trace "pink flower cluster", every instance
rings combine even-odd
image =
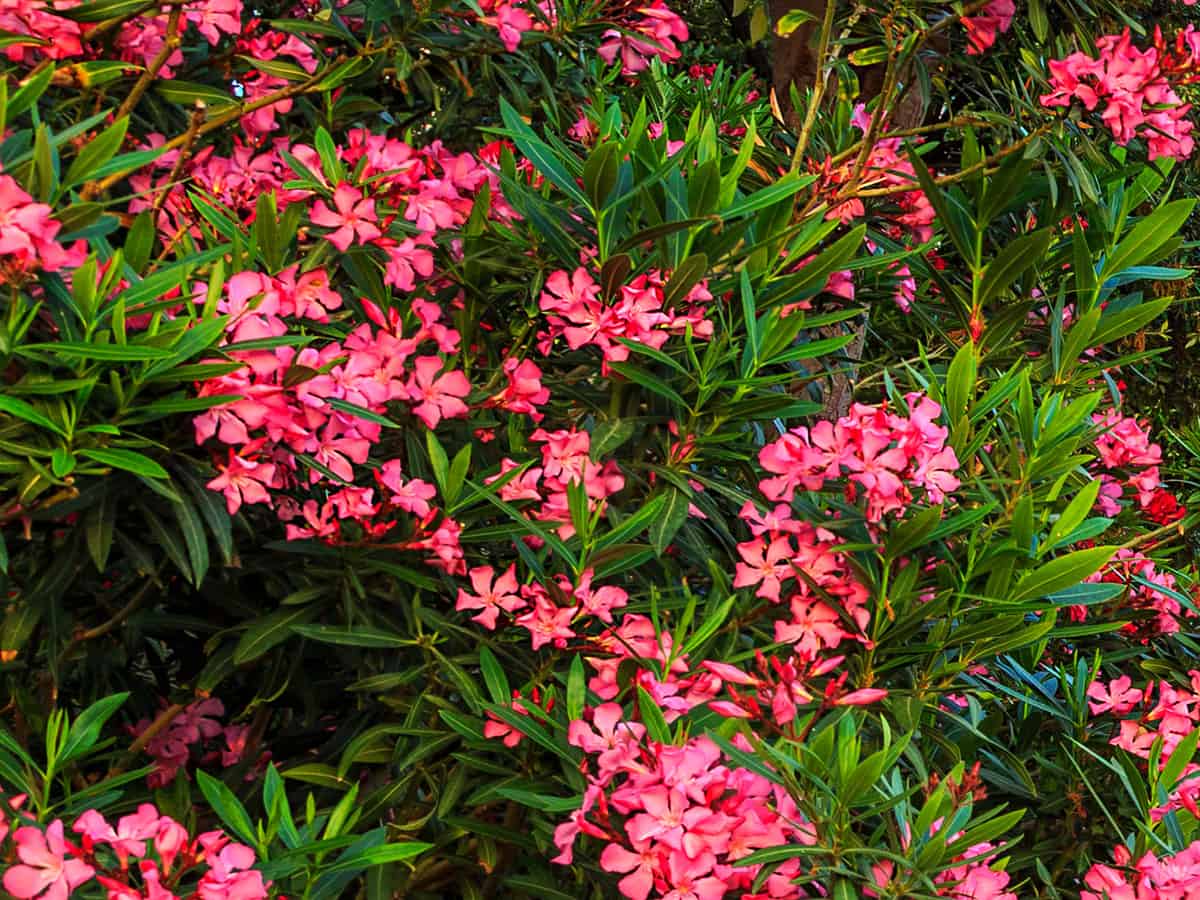
[[[1175,633],[1181,630],[1180,618],[1184,615],[1182,606],[1175,595],[1177,591],[1176,578],[1171,572],[1158,570],[1154,560],[1133,549],[1121,548],[1103,568],[1084,579],[1088,583],[1124,584],[1127,588],[1119,600],[1122,606],[1152,614],[1149,618],[1126,624],[1126,631],[1145,638]],[[1072,607],[1072,619],[1080,621],[1086,618],[1087,607]]]
[[[619,678],[622,663],[628,661],[638,662],[633,677],[634,682],[649,694],[668,722],[673,722],[694,708],[714,699],[722,687],[719,678],[702,668],[694,670],[687,655],[674,642],[668,631],[659,632],[648,617],[638,614],[625,614],[619,624],[606,630],[592,640],[591,646],[604,656],[585,655],[585,662],[596,672],[588,681],[588,688],[603,700],[616,700],[622,689]]]
[[[748,502],[740,513],[755,537],[736,546],[741,559],[736,565],[733,586],[737,588],[755,587],[757,596],[776,604],[786,601],[789,616],[774,623],[776,642],[792,645],[801,661],[810,662],[825,650],[837,648],[844,639],[866,641],[864,631],[869,621],[869,613],[865,605],[868,595],[867,589],[855,578],[847,557],[836,549],[841,541],[826,529],[793,519],[789,505],[780,502],[772,511],[761,513]],[[848,621],[856,624],[857,631],[848,630]],[[826,598],[835,602],[838,608],[831,607]]]
[[[1131,852],[1123,845],[1118,845],[1113,852],[1115,867],[1095,862],[1084,877],[1084,883],[1088,889],[1081,893],[1081,900],[1192,900],[1200,895],[1200,841],[1196,841],[1177,853],[1160,855],[1149,851],[1134,863]]]
[[[138,16],[123,22],[114,40],[114,46],[122,60],[148,67],[167,44],[170,15],[161,10],[152,15]],[[204,0],[188,3],[184,8],[182,20],[177,26],[180,34],[192,23],[210,45],[216,46],[224,35],[238,36],[242,30],[242,0]],[[185,62],[182,51],[177,45],[168,55],[158,72],[160,77],[169,79],[174,77],[174,70]]]
[[[417,518],[404,548],[431,552],[430,564],[456,574],[465,571],[458,541],[459,525],[446,517],[434,526],[439,513],[429,503],[436,491],[421,479],[404,480],[400,459],[385,460],[373,476],[383,497],[375,499],[375,488],[354,486],[355,465],[364,465],[382,435],[382,425],[365,416],[386,414],[388,402],[401,401],[429,429],[445,418],[465,417],[470,385],[461,370],[446,371],[442,357],[428,353],[416,355],[427,342],[446,355],[458,351],[459,333],[441,322],[442,310],[435,304],[415,298],[410,305],[416,328],[407,337],[398,310],[383,312],[368,301],[362,301],[369,317],[342,341],[332,341],[320,348],[283,346],[270,350],[227,351],[229,356],[246,364],[239,370],[207,380],[200,388],[200,397],[235,395],[239,398],[194,417],[197,444],[213,438],[228,446],[228,459],[208,487],[224,493],[231,515],[244,504],[274,505],[290,539],[317,538],[331,542],[341,541],[343,524],[356,523],[363,537],[378,538],[397,525],[394,512],[399,509]],[[230,279],[220,310],[230,315],[229,336],[231,344],[286,335],[285,316],[323,321],[341,302],[320,269],[301,276],[287,269],[276,278],[244,272]],[[320,485],[323,501],[306,496]],[[353,408],[331,406],[332,399]]]
[[[130,178],[138,197],[130,202],[130,213],[152,208],[159,201],[159,230],[169,244],[185,233],[199,234],[200,216],[181,181],[190,183],[244,221],[252,221],[259,196],[273,191],[280,209],[294,202],[312,203],[315,225],[333,229],[324,236],[341,251],[353,244],[370,245],[384,254],[386,284],[406,293],[433,274],[432,246],[437,232],[461,227],[469,215],[484,183],[491,187],[491,216],[502,221],[516,216],[500,194],[499,176],[488,164],[498,158],[498,145],[483,147],[478,156],[451,153],[439,141],[418,149],[402,141],[354,128],[337,147],[337,158],[358,173],[355,184],[327,185],[317,152],[307,145],[291,144],[281,137],[260,152],[236,140],[231,156],[221,156],[210,146],[184,161],[181,173],[174,170],[179,163],[178,149],[156,158],[151,176],[146,169]],[[289,153],[307,169],[307,175],[330,191],[330,198],[313,200],[313,191],[284,185],[298,178],[282,154]],[[419,233],[396,238],[389,233],[389,225],[398,218],[410,223]],[[162,146],[164,137],[151,134],[148,147]],[[160,201],[157,193],[166,190],[167,199]],[[369,185],[369,198],[358,185]]]
[[[917,186],[915,170],[909,160],[898,155],[903,143],[901,138],[882,138],[873,146],[856,183],[857,188],[886,188],[911,186],[915,189],[897,193],[888,198],[894,209],[881,209],[880,214],[887,223],[883,231],[893,239],[909,243],[927,241],[932,237],[935,212],[927,197]],[[835,167],[829,157],[821,163],[810,162],[810,167],[820,178],[820,189],[830,197],[830,209],[826,216],[847,225],[866,215],[866,206],[860,198],[841,200],[837,196],[839,190],[850,184],[859,165],[856,155]],[[897,281],[894,298],[903,311],[908,312],[915,297],[915,284],[910,267],[896,262],[888,268]],[[869,132],[874,113],[868,114],[864,105],[858,104],[850,122],[865,135]],[[872,254],[878,248],[869,239],[865,245]]]
[[[31,823],[11,830],[18,863],[7,868],[2,879],[5,891],[18,900],[65,900],[72,891],[95,880],[111,900],[260,900],[267,897],[269,885],[254,868],[257,859],[251,847],[232,842],[222,831],[208,831],[193,839],[181,824],[162,814],[152,804],[144,803],[132,814],[120,818],[114,827],[96,810],[85,811],[71,827],[80,837],[79,844],[67,838],[62,820],[56,820],[44,829]],[[185,874],[191,881],[201,866],[205,866],[193,889],[176,895]],[[0,818],[0,842],[9,832],[8,820]],[[22,798],[14,798],[14,810]]]
[[[60,60],[78,56],[83,53],[82,41],[83,33],[79,23],[56,14],[55,9],[66,9],[79,5],[80,0],[67,0],[52,6],[44,0],[0,0],[0,30],[10,35],[25,35],[32,39],[30,43],[11,43],[6,46],[4,52],[8,60],[33,66],[41,59]]]
[[[1163,743],[1161,758],[1163,764],[1183,738],[1200,726],[1200,671],[1190,670],[1190,689],[1180,689],[1163,680],[1157,683],[1157,699],[1155,699],[1155,683],[1151,682],[1143,689],[1135,689],[1129,676],[1121,676],[1104,684],[1101,680],[1092,681],[1087,690],[1089,709],[1093,716],[1107,714],[1121,717],[1116,733],[1109,743],[1143,759],[1149,759],[1151,749],[1157,738],[1161,738]],[[1194,815],[1200,816],[1193,799],[1187,806]],[[1185,773],[1200,772],[1200,766],[1190,764]],[[1200,781],[1194,786],[1200,790]]]
[[[1009,30],[1015,15],[1015,3],[1011,0],[993,0],[981,10],[981,15],[962,18],[962,23],[967,33],[969,47],[966,52],[970,55],[979,55],[994,45],[998,35]]]
[[[253,60],[268,62],[286,56],[308,74],[313,74],[319,66],[318,57],[310,46],[295,35],[268,28],[256,35],[244,34],[236,44],[242,58],[252,61],[250,70],[238,76],[236,84],[240,100],[253,101],[287,87],[287,80],[262,68],[254,67]],[[255,141],[259,141],[278,128],[276,116],[288,114],[293,106],[293,100],[289,97],[261,107],[243,116],[239,122],[247,134]],[[247,33],[258,24],[258,20],[252,20],[247,26]]]
[[[478,18],[481,23],[495,28],[506,50],[511,53],[518,49],[523,33],[533,30],[545,30],[545,23],[536,19],[524,8],[522,0],[484,0],[480,4],[480,9],[486,14]],[[555,11],[552,2],[545,2],[538,5],[544,17],[551,21]]]
[[[620,362],[628,359],[630,351],[620,340],[634,341],[660,350],[672,334],[684,334],[689,327],[695,337],[707,339],[713,334],[713,323],[705,317],[704,303],[713,300],[704,282],[697,283],[674,309],[665,309],[663,290],[670,274],[654,270],[638,275],[628,284],[620,286],[619,295],[611,305],[601,297],[601,288],[586,267],[581,266],[570,274],[561,269],[548,276],[539,301],[540,308],[547,314],[548,331],[539,332],[539,351],[548,355],[553,342],[561,335],[571,350],[591,345],[603,350],[604,373],[609,362]]]
[[[558,575],[548,587],[538,584],[518,585],[514,565],[497,577],[491,566],[473,567],[469,572],[475,595],[459,588],[456,607],[459,611],[482,610],[472,619],[491,631],[495,629],[498,615],[502,611],[514,617],[515,623],[529,631],[533,651],[551,643],[560,649],[566,646],[566,641],[576,636],[572,623],[594,617],[608,623],[613,622],[612,611],[625,606],[629,600],[626,591],[616,586],[592,587],[593,569],[586,569],[574,584],[563,575]]]
[[[953,449],[946,445],[948,429],[935,423],[942,413],[939,403],[915,391],[905,396],[910,412],[905,416],[889,411],[885,406],[853,405],[848,414],[835,422],[823,421],[810,428],[803,426],[792,429],[760,451],[759,460],[764,469],[776,476],[760,481],[760,490],[770,501],[791,501],[796,490],[816,491],[847,473],[845,488],[848,499],[854,500],[859,490],[865,493],[867,521],[878,524],[887,513],[902,516],[914,497],[910,486],[921,487],[929,503],[940,503],[960,485],[952,473],[960,466]]]
[[[1093,422],[1101,431],[1095,443],[1100,465],[1107,470],[1097,475],[1102,484],[1096,507],[1106,516],[1116,516],[1121,510],[1120,500],[1126,488],[1134,489],[1138,506],[1151,520],[1164,525],[1183,517],[1185,511],[1173,495],[1161,486],[1159,467],[1161,460],[1161,446],[1150,441],[1148,428],[1136,419],[1109,408],[1105,413],[1093,415]],[[1113,472],[1123,473],[1128,477],[1120,478]]]
[[[631,900],[644,900],[650,896],[682,900],[715,900],[749,891],[761,866],[738,866],[737,861],[758,849],[792,843],[815,844],[815,835],[786,791],[756,773],[726,765],[720,748],[706,737],[693,738],[681,747],[646,741],[644,726],[623,720],[623,711],[617,703],[606,703],[594,709],[590,722],[581,719],[570,724],[567,740],[589,755],[589,785],[581,808],[555,830],[555,842],[561,853],[552,861],[567,865],[573,860],[573,846],[580,832],[606,842],[600,857],[601,869],[621,875],[617,890]],[[798,859],[783,863],[767,879],[762,896],[782,899],[815,896],[791,882],[802,870]],[[741,736],[734,741],[749,750]]]
[[[0,284],[18,281],[37,271],[53,272],[80,265],[86,255],[85,244],[81,241],[68,250],[58,243],[56,237],[61,228],[61,223],[52,218],[53,210],[49,205],[35,202],[11,176],[0,174]]]
[[[857,185],[858,188],[885,188],[912,185],[913,190],[896,194],[893,199],[898,209],[884,216],[892,223],[886,230],[889,236],[900,239],[910,235],[917,242],[928,241],[932,236],[935,213],[931,203],[917,185],[915,170],[909,160],[900,155],[903,139],[885,137],[876,142],[869,155]],[[855,172],[857,161],[855,156],[834,168],[829,158],[821,164],[814,164],[818,174],[822,177],[824,190],[835,191],[849,182]],[[862,199],[855,198],[833,205],[826,218],[838,218],[845,225],[866,215]],[[865,135],[870,129],[872,116],[861,103],[855,110],[851,123]]]
[[[806,660],[801,652],[785,663],[778,658],[767,659],[760,651],[756,651],[757,674],[750,674],[733,665],[706,660],[701,665],[718,678],[728,691],[731,699],[710,702],[709,707],[720,714],[732,718],[753,719],[762,722],[772,721],[781,729],[787,729],[797,718],[798,707],[819,705],[824,708],[844,706],[863,706],[880,701],[888,695],[887,690],[878,688],[862,688],[846,692],[844,688],[848,673],[844,672],[826,682],[823,689],[815,687],[814,680],[839,668],[846,657],[837,656],[817,661]]]
[[[1017,893],[1006,890],[1012,878],[1005,870],[991,868],[991,864],[995,857],[995,846],[985,842],[970,847],[954,859],[958,864],[940,872],[934,879],[937,895],[958,900],[1018,900]],[[872,865],[875,886],[885,890],[895,877],[895,864],[889,860]],[[878,897],[878,892],[869,889],[863,892],[867,897]],[[940,819],[931,827],[935,831],[942,826]],[[953,840],[958,836],[952,835],[948,839]]]
[[[201,764],[215,762],[227,768],[241,762],[249,734],[249,726],[233,724],[222,725],[218,719],[225,714],[224,704],[218,699],[210,698],[191,703],[170,722],[166,728],[151,739],[146,746],[146,753],[155,759],[155,770],[146,779],[151,788],[163,787],[171,783],[181,771],[187,776],[186,767],[195,755]],[[147,730],[151,724],[150,719],[142,719],[130,730],[137,737]]]
[[[1100,116],[1119,144],[1125,145],[1136,136],[1146,140],[1151,160],[1161,157],[1187,159],[1194,149],[1193,124],[1187,117],[1191,107],[1176,93],[1176,87],[1200,78],[1200,33],[1190,26],[1178,34],[1173,47],[1166,44],[1160,31],[1156,30],[1154,45],[1143,51],[1134,46],[1128,28],[1120,35],[1106,35],[1097,39],[1098,58],[1078,51],[1063,59],[1049,61],[1051,92],[1040,97],[1046,107],[1068,107],[1077,99],[1089,112],[1100,108]]]
[[[500,499],[515,503],[534,502],[538,505],[527,509],[527,515],[534,520],[553,524],[560,537],[567,539],[576,533],[569,508],[568,485],[575,484],[583,485],[590,513],[599,510],[606,499],[624,488],[624,477],[615,461],[597,463],[591,459],[591,434],[574,428],[549,431],[539,428],[530,435],[530,440],[541,445],[541,465],[529,465],[521,471],[522,465],[507,457],[502,460],[500,473],[485,479],[488,484],[505,479],[499,490]],[[530,537],[530,542],[536,544],[538,539]]]
[[[605,32],[597,52],[606,63],[612,64],[619,58],[624,76],[633,76],[649,67],[651,59],[658,58],[667,64],[680,58],[681,52],[675,42],[687,42],[689,35],[686,23],[661,0],[653,0],[649,5],[636,8],[619,23],[622,29],[611,29]]]

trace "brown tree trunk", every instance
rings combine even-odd
[[[773,25],[789,12],[802,9],[814,18],[785,37],[779,37],[772,28],[771,68],[773,85],[778,103],[786,123],[794,130],[799,130],[805,111],[792,108],[790,87],[794,84],[801,96],[814,82],[821,63],[817,58],[816,44],[821,22],[825,14],[827,0],[768,0],[768,13]],[[891,124],[893,128],[909,128],[917,126],[923,117],[923,102],[919,89],[914,85],[908,89],[892,111]],[[886,68],[884,63],[858,69],[861,102],[868,102],[882,91]],[[901,75],[902,84],[912,74],[910,69]]]
[[[814,83],[820,62],[816,57],[816,38],[825,9],[826,0],[768,0],[768,11],[771,24],[777,23],[787,12],[802,10],[814,16],[815,20],[802,25],[785,38],[773,33],[771,55],[772,81],[778,104],[788,125],[794,130],[799,130],[804,112],[793,107],[790,88],[793,83],[801,94]]]

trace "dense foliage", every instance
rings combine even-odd
[[[752,68],[760,49],[697,44],[678,8],[610,2],[503,0],[244,6],[240,0],[3,0],[0,98],[0,586],[0,871],[15,898],[501,897],[756,898],[1200,898],[1200,645],[1196,641],[1200,429],[1178,393],[1192,352],[1193,98],[1200,92],[1200,35],[1186,1],[1158,9],[1154,31],[1120,9],[1068,0],[830,4],[767,24],[777,38],[810,26],[821,71],[812,84],[770,85]],[[730,9],[761,21],[762,4]]]

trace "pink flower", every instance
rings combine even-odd
[[[365,243],[380,237],[382,233],[376,225],[377,219],[374,200],[362,197],[361,190],[343,182],[336,188],[333,198],[336,211],[330,210],[323,199],[317,199],[309,216],[314,224],[335,228],[333,232],[324,237],[344,253],[353,242]]]
[[[870,688],[855,690],[833,701],[835,706],[863,706],[875,703],[887,697],[888,691],[884,689]]]
[[[423,279],[427,279],[432,275],[434,268],[434,260],[432,252],[427,248],[434,245],[430,235],[426,233],[413,238],[409,237],[394,245],[384,245],[388,260],[384,277],[384,283],[401,291],[411,291],[415,289],[418,276]]]
[[[595,709],[592,718],[593,727],[582,720],[572,721],[568,728],[568,743],[581,748],[587,754],[598,754],[598,764],[602,771],[613,771],[636,755],[637,745],[645,734],[645,728],[641,723],[623,721],[624,712],[618,703],[605,703]]]
[[[0,271],[25,275],[39,269],[50,272],[81,264],[84,259],[78,253],[66,251],[55,239],[62,225],[52,217],[53,210],[49,205],[33,202],[33,198],[9,175],[0,175],[0,256],[6,257]],[[0,282],[8,280],[7,275],[0,275]]]
[[[546,595],[542,594],[535,598],[533,609],[516,619],[516,623],[530,631],[532,649],[537,650],[546,644],[551,642],[560,649],[565,648],[567,640],[575,636],[575,632],[569,627],[578,611],[578,607],[559,608]]]
[[[971,55],[981,54],[994,44],[999,33],[1006,32],[1010,27],[1015,14],[1015,5],[1013,0],[993,0],[976,16],[963,18],[962,23],[967,32],[969,44],[967,53]]]
[[[210,868],[201,879],[197,886],[196,893],[197,900],[259,900],[268,896],[267,886],[264,882],[261,873],[251,870],[255,862],[255,854],[251,848],[238,843],[227,843],[214,853],[210,848],[206,853],[206,860]],[[203,841],[207,835],[201,835],[199,840]]]
[[[152,804],[144,803],[138,806],[136,813],[122,817],[115,830],[107,823],[102,815],[94,810],[86,810],[71,828],[85,838],[85,845],[101,843],[110,845],[116,853],[122,866],[126,865],[129,856],[140,858],[146,854],[145,841],[157,836],[160,826],[161,816]]]
[[[497,578],[492,567],[486,566],[472,568],[469,573],[472,585],[477,594],[471,594],[460,588],[458,592],[456,611],[479,609],[483,611],[471,618],[489,630],[495,630],[497,617],[501,609],[509,613],[513,613],[527,606],[526,602],[517,595],[518,584],[515,572],[515,565],[510,565],[508,569]]]
[[[11,867],[3,875],[3,886],[13,896],[21,900],[39,897],[43,900],[65,900],[74,889],[93,877],[95,870],[80,859],[67,859],[71,849],[64,839],[63,822],[56,820],[49,825],[44,834],[38,827],[28,826],[17,829],[14,835],[17,856],[22,863]]]
[[[1088,704],[1092,715],[1099,715],[1105,712],[1111,712],[1115,715],[1125,715],[1142,701],[1143,691],[1131,687],[1132,681],[1129,676],[1123,675],[1109,682],[1107,688],[1098,680],[1092,682],[1087,688]]]
[[[412,412],[433,430],[443,418],[465,417],[470,412],[463,400],[470,392],[470,384],[462,371],[455,370],[439,376],[444,364],[440,358],[431,356],[422,356],[415,361],[413,374],[406,386],[410,401],[417,404]]]
[[[505,2],[497,4],[494,10],[494,15],[480,17],[480,21],[496,28],[503,44],[508,52],[515,52],[519,46],[522,34],[532,29],[535,23],[529,13],[513,4]]]
[[[630,900],[645,900],[654,886],[656,876],[659,870],[660,855],[654,844],[648,840],[632,842],[635,850],[631,851],[616,843],[610,843],[603,850],[600,857],[600,866],[604,871],[618,873],[629,873],[617,883],[621,894]]]
[[[228,464],[220,467],[220,474],[205,485],[211,490],[224,492],[226,499],[227,509],[230,515],[235,515],[243,504],[271,504],[271,497],[266,488],[273,484],[276,476],[276,468],[273,464],[250,461],[230,450]]]

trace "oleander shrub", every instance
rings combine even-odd
[[[0,880],[14,898],[584,898],[1200,898],[1200,675],[1196,575],[1200,426],[1158,386],[1187,377],[1196,177],[1191,105],[1200,84],[1200,35],[1186,2],[1162,9],[1156,31],[1072,0],[829,6],[769,23],[777,38],[811,25],[823,77],[787,88],[794,117],[734,43],[709,51],[669,5],[545,0],[259,4],[230,0],[7,0],[0,13],[0,586]]]

